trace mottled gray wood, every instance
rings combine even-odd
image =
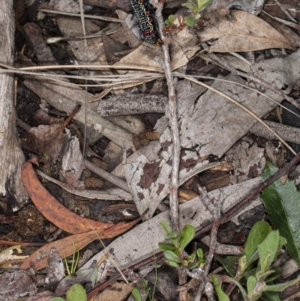
[[[125,94],[113,96],[107,99],[102,99],[99,103],[97,109],[98,113],[102,116],[112,116],[149,113],[165,113],[165,108],[167,104],[167,97],[163,95],[143,94]]]
[[[16,202],[15,205],[20,204],[26,201],[28,197],[21,180],[21,174],[20,170],[24,160],[24,156],[21,150],[17,139],[16,124],[16,115],[13,102],[14,98],[14,79],[12,75],[0,73],[0,155],[0,195],[5,197],[11,201],[11,198],[15,198]],[[14,22],[13,1],[0,0],[0,30],[1,34],[0,45],[0,63],[8,65],[13,65],[14,51]]]

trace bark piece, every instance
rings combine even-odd
[[[119,115],[133,114],[150,113],[165,113],[165,107],[167,103],[167,97],[163,95],[155,95],[147,94],[149,95],[141,94],[135,94],[129,95],[120,95],[111,97],[105,100],[101,100],[97,109],[98,113],[102,116]]]
[[[54,57],[50,48],[45,41],[40,28],[34,23],[26,23],[23,27],[23,29],[26,39],[29,44],[33,49],[36,56],[39,62],[39,64],[44,65],[58,65],[58,63]]]
[[[13,89],[14,81],[12,75],[0,74],[0,147],[0,163],[1,167],[0,180],[0,195],[14,198],[20,206],[28,199],[28,197],[21,180],[21,167],[24,160],[24,156],[20,148],[17,138],[16,127],[15,128],[16,115],[13,103],[14,96]],[[1,0],[0,3],[1,7],[0,14],[0,29],[1,33],[0,48],[0,62],[9,65],[13,65],[14,47],[14,18],[13,5],[12,1]]]
[[[0,276],[0,287],[1,285],[0,299],[3,300],[12,301],[29,295],[30,296],[34,295],[37,291],[36,285],[31,278],[29,274],[25,271],[15,271],[11,273],[7,272]]]

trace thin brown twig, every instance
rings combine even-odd
[[[212,211],[213,219],[214,219],[212,227],[211,234],[209,250],[208,254],[206,257],[207,262],[206,263],[202,277],[201,276],[202,280],[195,297],[195,301],[200,301],[204,290],[208,281],[208,276],[212,262],[215,252],[217,245],[217,235],[219,226],[219,222],[221,211],[222,203],[223,203],[220,199],[215,206],[215,207],[208,210]],[[204,192],[204,196],[206,199],[207,205],[212,203],[206,192],[199,186],[198,185],[198,190],[202,195]]]
[[[84,163],[85,167],[101,177],[106,180],[120,188],[128,192],[130,192],[130,191],[126,182],[110,173],[99,167],[95,165],[86,159],[84,159]]]
[[[168,95],[169,99],[168,104],[169,124],[171,129],[172,137],[172,170],[170,188],[170,218],[173,230],[180,231],[179,218],[179,213],[178,190],[179,185],[178,181],[179,175],[180,151],[180,142],[178,125],[177,114],[177,100],[174,85],[173,77],[170,60],[168,40],[164,38],[163,31],[163,26],[164,22],[162,17],[163,1],[155,0],[151,0],[152,4],[156,7],[156,17],[159,27],[160,35],[164,43],[163,43],[162,47],[164,58],[164,64],[165,74],[167,82],[168,88]]]

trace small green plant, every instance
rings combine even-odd
[[[281,249],[286,243],[286,239],[280,236],[278,230],[272,230],[269,224],[262,221],[257,223],[252,227],[245,246],[244,254],[239,258],[238,269],[234,278],[228,277],[230,281],[238,287],[245,301],[255,301],[262,297],[267,300],[280,300],[280,299],[277,293],[282,291],[288,287],[300,281],[300,278],[285,283],[273,284],[273,280],[279,276],[278,270],[273,265]],[[221,284],[217,276],[213,276],[212,279],[219,301],[230,301],[229,297],[222,291]]]
[[[186,246],[194,239],[195,233],[195,228],[190,225],[185,225],[181,232],[174,231],[170,227],[166,222],[162,221],[161,226],[165,234],[166,239],[166,243],[159,243],[159,247],[163,252],[165,258],[170,266],[177,268],[181,266],[186,268],[190,270],[197,268],[202,268],[205,264],[204,255],[202,249],[198,249],[195,254],[188,255],[185,251]]]
[[[142,279],[137,283],[137,287],[136,287],[133,289],[131,294],[135,301],[149,300],[151,301],[155,300],[155,292],[157,284],[158,278],[158,271],[157,267],[156,260],[154,260],[155,268],[154,267],[155,273],[155,280],[153,289],[151,294],[151,292],[150,287],[149,287],[147,282],[143,279]],[[142,291],[146,295],[146,299],[145,296],[143,299],[142,295]]]
[[[167,20],[165,20],[165,25],[168,26],[172,26],[174,23],[176,19],[176,16],[174,15],[169,15]]]
[[[69,265],[66,257],[64,257],[65,267],[68,275],[71,275],[75,273],[77,269],[79,260],[79,255],[80,257],[79,251],[80,250],[76,249],[72,256],[71,265]]]
[[[195,25],[197,20],[200,19],[201,15],[200,12],[205,9],[208,5],[212,3],[213,0],[189,0],[189,2],[184,3],[181,5],[185,7],[190,11],[191,15],[186,17],[185,20],[187,25],[192,27],[193,26]]]
[[[133,289],[131,294],[135,301],[142,301],[143,299],[141,292],[142,290],[146,294],[146,298],[147,300],[150,295],[150,289],[147,284],[145,280],[141,280],[139,284],[139,287],[136,287]],[[154,298],[150,299],[153,300]]]
[[[82,285],[80,284],[75,284],[70,287],[66,294],[66,299],[64,299],[60,297],[55,297],[49,300],[52,301],[87,301],[87,295],[86,291]]]

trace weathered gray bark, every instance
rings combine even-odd
[[[27,194],[23,186],[21,179],[21,174],[20,170],[24,160],[24,156],[21,150],[17,139],[16,126],[16,115],[13,102],[14,96],[14,79],[12,75],[0,73],[0,167],[0,195],[2,196],[15,198],[19,205],[27,200]],[[0,30],[1,34],[0,45],[0,63],[8,65],[13,65],[14,49],[14,22],[13,1],[0,0]]]

